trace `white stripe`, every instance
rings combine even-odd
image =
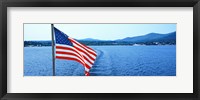
[[[55,50],[57,51],[68,52],[73,53],[80,57],[80,58],[84,59],[85,63],[87,61],[89,63],[87,60],[82,57],[83,56],[87,58],[93,65],[94,61],[95,60],[90,59],[88,56],[83,53],[76,50],[78,52],[82,55],[81,56],[77,53],[71,50],[57,49]]]
[[[75,48],[71,46],[59,44],[56,44],[56,46],[61,46],[65,47],[70,48],[78,52],[83,56],[87,58],[90,62],[92,62],[93,65],[94,61],[95,60],[90,59],[86,54],[80,51],[79,51]],[[62,49],[56,49],[56,51],[59,50],[64,50]],[[96,59],[96,58],[97,57],[93,58]]]
[[[69,37],[69,39],[73,40],[74,44],[76,43],[76,46],[78,44],[82,46],[89,51],[94,53],[95,54],[97,53],[95,52],[94,51],[89,49],[83,45],[72,38]],[[82,47],[81,46],[81,48],[82,48]]]
[[[58,51],[65,52],[72,53],[83,59],[84,59],[82,56],[75,52],[71,50],[58,49],[55,50]],[[64,54],[63,53],[63,55],[64,55]],[[66,55],[66,54],[65,53],[65,55]]]
[[[69,46],[64,44],[56,44],[56,46],[62,46],[71,47],[73,46]]]
[[[64,49],[60,50],[62,49],[58,49],[55,51],[60,51],[73,53],[74,54],[79,57],[81,57],[79,59],[89,66],[92,67],[92,64],[91,64],[85,59],[79,55],[75,52],[70,50],[62,50]],[[63,57],[67,57],[69,56],[67,55],[72,56],[74,55],[66,54],[55,54],[58,55],[62,55]]]
[[[74,46],[84,51],[93,58],[95,59],[95,56],[84,49],[76,44],[73,44]],[[81,52],[81,51],[80,50],[80,52]]]
[[[88,49],[87,47],[85,47],[85,46],[79,43],[77,41],[75,42],[73,41],[73,44],[79,45],[78,44],[81,45],[80,47],[83,48],[93,53],[96,54],[96,52],[94,52],[93,50]],[[82,47],[81,46],[82,46]]]
[[[76,52],[78,52],[81,53],[75,49],[75,48],[71,46],[58,44],[58,45],[55,46],[63,46],[64,47],[73,49],[73,51],[71,50],[67,50],[60,48],[56,48],[56,51],[62,51],[66,52],[70,51],[75,53],[77,54],[78,55],[79,55],[79,57],[83,58],[84,59],[81,54],[80,55],[79,54],[77,53]],[[74,51],[75,51],[77,51],[75,52]]]
[[[66,55],[62,54],[56,54],[56,56],[65,57],[73,58],[77,59],[83,63],[88,65],[88,66],[92,67],[92,66],[89,62],[84,59],[84,63],[82,60],[75,56]],[[81,55],[85,57],[93,63],[94,63],[94,61],[88,57],[85,53],[81,52],[80,52],[76,49],[71,46],[60,44],[56,44],[56,46],[61,46],[70,48],[80,53],[81,54],[83,54]],[[73,51],[60,49],[56,49],[56,51],[65,51],[63,52],[67,51],[65,52],[71,52],[72,54],[72,52],[77,54],[77,53]],[[89,70],[88,68],[84,66],[86,72],[89,72],[90,68]],[[96,58],[97,57],[93,58],[96,59]],[[80,58],[80,55],[78,55],[79,56]],[[83,57],[81,57],[81,58],[82,58]]]
[[[92,65],[87,61],[84,62],[90,67],[92,67]]]
[[[85,64],[84,61],[83,61],[79,58],[75,56],[69,55],[57,54],[55,55],[61,57],[65,57],[74,58],[79,60],[84,64]]]
[[[85,69],[86,70],[84,71],[89,72],[90,68],[89,70],[86,66]]]
[[[76,54],[76,56],[79,56],[80,57],[79,59],[82,60],[84,63],[87,64],[88,66],[92,67],[92,64],[90,64],[87,60],[81,57],[79,55],[77,55],[78,54],[72,51],[69,51],[69,50],[59,50],[59,51],[64,51],[65,52],[65,51],[68,52],[68,51],[74,54]],[[67,57],[69,55],[69,56],[74,56],[69,54],[56,54],[56,55],[62,55],[63,57]],[[57,51],[57,50],[56,50]],[[81,58],[81,59],[80,59]]]
[[[81,53],[81,55],[85,57],[93,64],[94,62],[94,60],[90,59],[86,54],[82,52],[80,52],[77,50],[80,54]],[[95,57],[94,59],[96,59]]]

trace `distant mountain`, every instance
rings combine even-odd
[[[155,33],[151,33],[144,35],[140,36],[130,37],[125,38],[116,40],[101,40],[89,38],[83,39],[76,39],[77,41],[86,45],[133,45],[137,44],[146,45],[175,45],[176,43],[176,32],[170,32],[172,33],[164,34]],[[52,42],[50,41],[24,41],[24,45],[25,47],[36,46],[51,46]]]
[[[101,40],[90,38],[86,38],[84,39],[79,39],[79,41],[103,41]]]
[[[167,34],[151,33],[141,36],[131,37],[123,38],[125,39],[119,39],[115,41],[131,42],[137,43],[138,42],[170,42],[174,41],[175,43],[176,39],[176,32],[172,32]]]
[[[172,32],[172,33],[167,34],[163,37],[157,40],[162,41],[176,41],[176,32]]]

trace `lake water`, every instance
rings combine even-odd
[[[166,45],[164,46],[91,46],[97,53],[98,55],[93,67],[90,71],[92,77],[93,76],[176,76],[176,46],[174,45]],[[24,76],[52,76],[52,48],[50,47],[24,47]],[[84,76],[84,68],[80,63],[73,61],[56,59],[56,75],[59,76]]]

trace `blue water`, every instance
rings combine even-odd
[[[167,45],[165,46],[90,46],[96,51],[98,55],[93,67],[90,71],[91,75],[94,76],[176,76],[176,46],[172,45]],[[51,47],[24,47],[24,76],[51,76],[52,74],[52,51]],[[80,64],[78,62],[67,60],[62,60],[56,59],[56,75],[59,76],[84,76],[84,67]]]

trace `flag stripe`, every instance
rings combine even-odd
[[[57,49],[56,52],[56,54],[67,54],[65,55],[70,54],[76,56],[77,56],[82,59],[84,58],[75,52],[71,50],[67,50]]]
[[[58,51],[63,50],[70,50],[75,52],[80,56],[81,56],[87,61],[92,64],[93,62],[94,64],[94,59],[89,59],[91,58],[86,55],[86,54],[79,51],[77,49],[70,46],[62,45],[64,46],[59,45],[58,47],[56,44],[56,48],[57,50],[56,51],[60,50]]]
[[[81,58],[84,57],[82,58],[91,64],[95,63],[94,62],[93,60],[86,58],[86,56],[82,56],[78,54],[77,53],[77,52],[70,50],[57,49],[56,51],[65,52],[75,53],[75,54]],[[81,54],[82,54],[82,53],[81,52]]]
[[[97,56],[95,55],[97,54],[90,51],[86,50],[88,49],[83,48],[79,45],[75,44],[77,43],[72,42],[75,48],[76,47],[77,47],[83,50],[89,54],[93,55],[91,56],[93,57]]]
[[[75,61],[79,62],[80,63],[88,69],[92,68],[91,67],[79,58],[75,56],[67,55],[62,55],[56,54],[56,58],[65,59],[67,60],[68,58],[68,60],[73,59],[77,59]]]
[[[85,71],[88,72],[89,72],[90,69],[89,69],[85,67]]]
[[[61,45],[55,47],[60,49],[56,49],[56,51],[68,52],[66,51],[73,53],[74,53],[83,61],[84,61],[88,69],[89,67],[89,70],[92,66],[92,64],[89,60],[85,59],[85,56],[83,56],[75,49],[69,46],[63,45],[66,47],[62,47]],[[62,48],[62,49],[61,50],[61,48]],[[69,55],[70,55],[70,54],[69,53]],[[74,56],[75,56],[75,55],[74,54]]]
[[[88,49],[91,50],[96,54],[96,52],[91,48],[83,44],[80,45],[82,45]]]
[[[93,63],[94,63],[94,61],[95,59],[85,53],[74,47],[75,50],[79,52],[81,52],[79,53],[83,55],[82,56],[86,57],[86,59]],[[96,57],[95,56],[95,58],[96,58]]]
[[[58,44],[60,45],[56,45],[56,49],[60,49],[61,51],[61,49],[68,50],[72,50],[73,52],[73,50],[80,55],[87,58],[85,59],[91,62],[94,63],[94,59],[91,59],[91,57],[88,57],[85,53],[80,51],[75,48],[70,46],[64,45]]]
[[[61,59],[72,60],[76,61],[80,63],[84,66],[86,65],[80,60],[80,59],[68,57],[58,56],[56,56],[57,59]]]
[[[95,57],[93,57],[89,54],[87,53],[83,50],[77,47],[73,47],[80,52],[81,52],[87,55],[91,60],[95,60]]]
[[[56,44],[56,51],[59,50],[68,50],[76,52],[78,55],[82,57],[82,55],[72,47],[63,45],[64,46],[57,46]]]
[[[57,51],[56,50],[56,54],[69,55],[78,57],[78,58],[84,62],[83,58],[82,58],[78,55],[76,53],[70,52]]]
[[[96,56],[96,54],[89,53],[87,50],[81,47],[76,44],[73,43],[74,47],[78,48],[85,52],[85,53],[90,54],[92,58],[95,58]]]
[[[60,43],[58,47],[56,43],[56,51],[63,50],[70,50],[75,52],[80,56],[85,57],[85,58],[89,56],[85,56],[80,54],[81,52],[76,50],[76,49],[69,46],[63,45],[62,47]],[[86,63],[82,63],[83,65],[89,69],[92,67],[92,64],[90,64],[91,62],[89,60],[85,59],[84,62]],[[94,62],[93,58],[92,61]],[[85,53],[84,52],[84,54],[85,54]],[[57,54],[56,55],[57,57]],[[66,60],[67,60],[67,59],[66,58]],[[69,60],[70,60],[70,59],[69,58]]]
[[[81,61],[86,62],[84,63],[88,65],[86,66],[90,66],[87,68],[91,68],[92,64],[87,61],[83,58],[77,55],[76,53],[72,52],[66,52],[60,51],[56,51],[56,55],[59,56],[61,56],[59,55],[60,53],[62,57],[63,56],[66,56],[71,55],[69,56],[74,56],[78,57]]]
[[[94,55],[95,57],[96,55],[95,51],[94,51],[90,49],[88,49],[89,47],[88,48],[85,46],[79,43],[73,39],[71,38],[69,38],[70,41],[80,47],[84,49],[88,52]]]
[[[92,51],[90,51],[86,48],[85,48],[82,46],[74,42],[72,42],[74,46],[78,47],[82,49],[88,53],[93,54],[91,55],[96,56],[96,55],[97,54]]]
[[[84,47],[82,48],[87,48],[88,49],[92,52],[96,54],[96,53],[92,48],[88,47],[85,45],[78,42],[72,38],[69,37],[69,39],[70,41],[78,44],[82,46]]]

